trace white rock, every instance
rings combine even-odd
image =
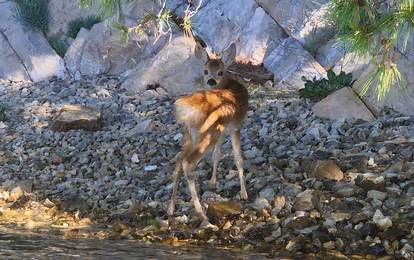
[[[157,167],[156,165],[146,165],[148,166],[144,166],[144,171],[149,172],[154,171],[158,168]]]
[[[257,210],[259,211],[265,208],[270,208],[270,204],[268,200],[266,198],[262,197],[258,197],[255,201],[253,207]]]
[[[391,217],[387,216],[386,218],[383,214],[378,208],[373,215],[373,220],[376,225],[382,230],[386,230],[386,229],[391,227],[393,225],[392,222]]]
[[[134,153],[131,158],[131,161],[135,163],[139,163],[140,161],[137,154],[135,153]]]

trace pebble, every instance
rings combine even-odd
[[[158,167],[155,165],[146,165],[148,166],[144,166],[144,171],[149,172],[157,170]]]

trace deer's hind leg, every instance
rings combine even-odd
[[[216,144],[220,138],[222,131],[214,129],[203,134],[199,139],[196,145],[194,145],[190,151],[184,155],[182,163],[184,173],[186,177],[196,212],[202,219],[208,221],[208,219],[204,212],[201,204],[199,199],[195,183],[195,175],[194,171],[198,163],[203,157],[206,153],[210,147]]]
[[[213,166],[212,177],[211,175],[210,186],[211,190],[216,190],[217,182],[217,171],[218,165],[222,156],[221,150],[222,140],[222,135],[221,135],[218,140],[214,147],[213,154],[212,153]]]
[[[184,155],[184,151],[188,150],[191,148],[192,144],[192,140],[190,134],[190,133],[187,127],[184,127],[183,145],[182,150],[178,156],[178,157],[173,175],[173,188],[171,200],[167,213],[170,216],[174,214],[176,202],[177,194],[181,176],[182,176],[182,162]]]
[[[235,163],[238,170],[238,173],[240,181],[240,198],[243,200],[247,200],[248,197],[245,185],[245,181],[243,165],[243,157],[241,148],[240,137],[240,129],[236,129],[231,132],[232,145],[234,156]]]

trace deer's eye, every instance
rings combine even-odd
[[[223,71],[219,71],[218,74],[218,76],[222,76],[223,75]]]
[[[208,75],[208,71],[206,70],[204,70],[204,75]]]

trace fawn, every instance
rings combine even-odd
[[[212,89],[198,92],[191,95],[182,97],[175,102],[176,118],[178,122],[182,124],[184,133],[182,150],[177,162],[174,172],[173,181],[174,183],[171,201],[167,213],[169,216],[173,215],[175,209],[176,197],[180,178],[183,171],[187,180],[196,212],[203,220],[202,226],[206,227],[210,224],[199,200],[196,188],[194,171],[198,163],[210,148],[214,147],[212,158],[213,162],[213,170],[210,184],[212,189],[216,190],[216,176],[218,163],[221,158],[221,147],[223,136],[226,132],[230,132],[235,161],[240,181],[240,197],[243,201],[247,199],[247,195],[244,176],[242,152],[240,142],[240,130],[248,108],[248,90],[238,82],[230,78],[227,69],[230,64],[233,63],[236,53],[236,47],[234,43],[229,46],[223,53],[221,59],[217,57],[211,58],[203,47],[197,42],[195,49],[195,56],[204,62],[204,84]]]

